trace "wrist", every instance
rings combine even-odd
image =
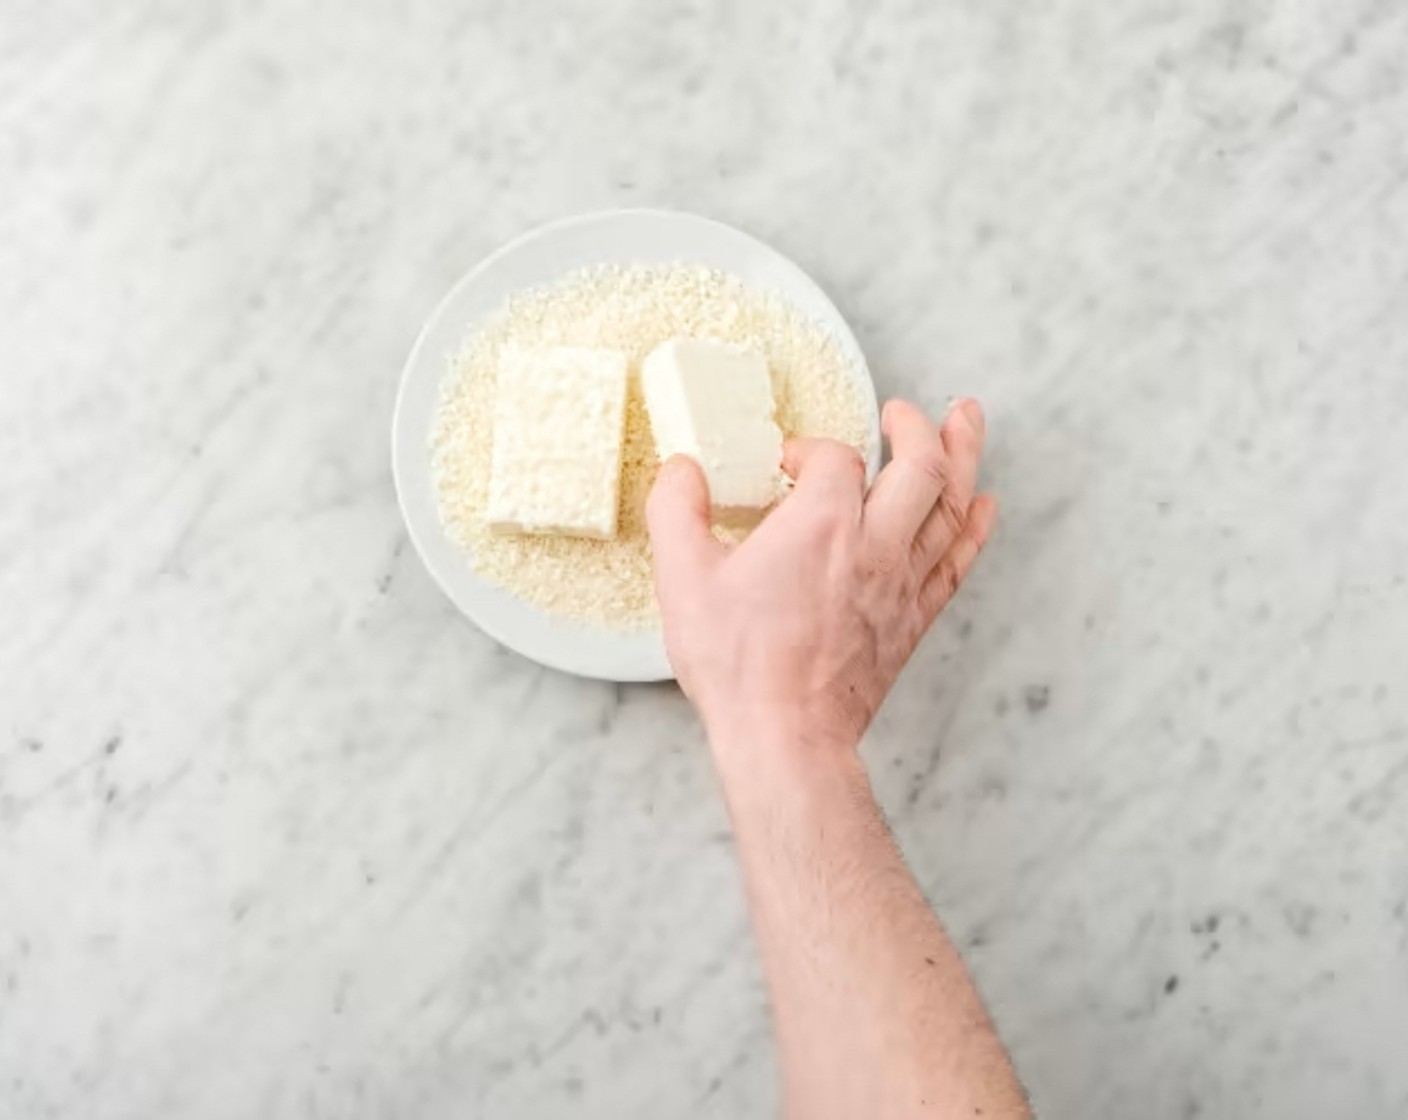
[[[750,710],[734,706],[725,716],[705,717],[705,725],[715,765],[730,800],[754,792],[766,797],[782,788],[799,788],[818,781],[831,785],[835,780],[864,776],[855,736],[829,722],[807,718],[803,713],[789,709]]]

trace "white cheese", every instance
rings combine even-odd
[[[708,481],[714,507],[762,509],[780,496],[782,433],[776,422],[770,374],[764,357],[755,350],[719,342],[677,338],[656,347],[642,365],[642,388],[658,453],[662,460],[681,453],[700,463]]]
[[[486,518],[492,530],[505,533],[548,534],[610,539],[616,535],[628,373],[626,355],[613,350],[557,347],[504,349],[498,358],[491,468]]]

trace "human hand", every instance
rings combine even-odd
[[[983,414],[975,400],[957,401],[940,427],[912,404],[892,399],[882,414],[882,427],[893,457],[866,493],[863,461],[853,448],[828,440],[791,440],[784,452],[784,470],[797,481],[793,491],[740,546],[729,547],[711,535],[708,484],[696,463],[678,455],[664,465],[651,493],[647,509],[667,649],[680,684],[699,712],[717,752],[763,733],[782,735],[811,749],[853,749],[920,639],[966,576],[996,520],[994,499],[974,494],[985,429]]]

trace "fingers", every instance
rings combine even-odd
[[[966,510],[973,501],[979,465],[985,440],[986,422],[981,406],[972,398],[959,398],[950,409],[940,430],[948,466],[947,481],[952,490],[952,505],[961,510]]]
[[[784,447],[782,468],[796,482],[791,500],[815,501],[837,511],[852,514],[859,519],[864,496],[865,464],[859,453],[849,445],[827,439],[800,438],[788,440]]]
[[[888,402],[881,422],[891,444],[892,458],[867,499],[865,517],[875,539],[891,549],[912,541],[915,561],[925,571],[945,554],[959,531],[973,498],[986,427],[981,407],[972,399],[960,399],[952,405],[941,427],[934,425],[915,405],[895,400]]]
[[[661,468],[648,498],[646,512],[653,552],[658,595],[663,605],[676,589],[699,578],[726,553],[726,547],[711,533],[711,504],[707,481],[698,464],[688,457],[677,455],[668,460]]]
[[[864,516],[869,530],[876,539],[894,545],[907,544],[915,538],[945,487],[947,470],[944,447],[939,429],[917,406],[901,400],[890,400],[882,412],[882,429],[891,446],[891,461],[881,472],[866,501]]]
[[[916,535],[914,547],[917,560],[926,568],[942,557],[955,540],[973,501],[979,464],[985,439],[986,424],[978,402],[961,398],[950,410],[940,430],[940,437],[945,448],[946,482],[938,501]]]
[[[926,622],[931,622],[952,598],[969,573],[973,564],[989,536],[996,521],[997,509],[996,502],[991,496],[983,495],[974,499],[957,535],[920,588],[918,604]]]

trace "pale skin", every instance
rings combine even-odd
[[[1031,1117],[1024,1094],[961,960],[903,861],[874,798],[858,749],[862,735],[921,638],[965,579],[995,522],[995,502],[975,490],[986,425],[977,402],[962,399],[938,425],[912,404],[891,400],[881,416],[892,457],[867,492],[863,462],[852,448],[825,440],[794,440],[785,448],[784,469],[796,480],[793,491],[745,542],[730,548],[712,537],[707,482],[693,461],[677,457],[663,467],[647,506],[667,648],[679,682],[703,720],[729,808],[772,1004],[782,1075],[785,1114],[793,1120]]]

